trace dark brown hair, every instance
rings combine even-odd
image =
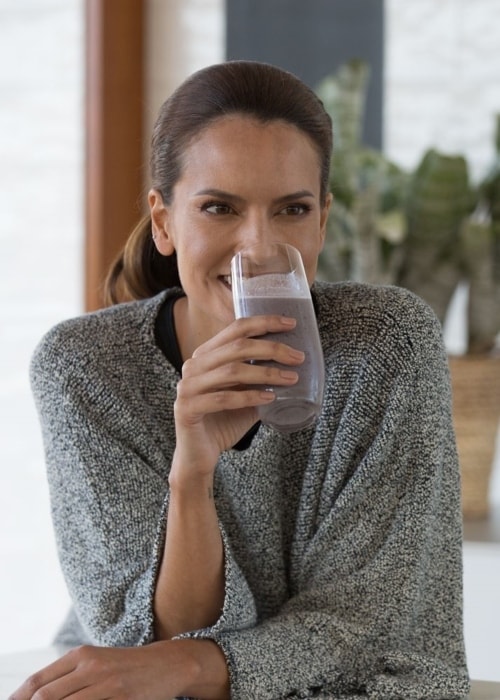
[[[332,143],[332,131],[331,120],[316,94],[293,74],[271,65],[252,61],[230,61],[205,68],[193,74],[163,103],[153,130],[151,148],[151,186],[160,192],[165,204],[171,204],[174,187],[181,175],[184,153],[194,138],[215,120],[225,115],[237,113],[265,122],[280,120],[291,124],[309,136],[319,156],[322,202],[327,197]],[[175,253],[167,257],[159,254],[152,239],[151,219],[148,215],[137,225],[119,256],[113,265],[106,281],[105,293],[107,303],[111,304],[126,300],[150,297],[169,287],[180,286]]]

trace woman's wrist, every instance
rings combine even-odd
[[[194,462],[189,456],[180,454],[178,450],[175,451],[168,480],[171,491],[175,489],[180,494],[184,491],[188,492],[192,495],[197,492],[201,494],[206,494],[208,490],[212,488],[216,464]]]
[[[211,497],[213,488],[214,472],[208,473],[187,470],[176,466],[174,461],[172,465],[168,479],[169,487],[171,495],[182,497],[184,495],[189,496],[190,499]]]
[[[230,697],[229,682],[229,677],[226,660],[220,647],[213,640],[187,639],[176,639],[165,642],[161,642],[157,644],[166,644],[169,651],[173,652],[173,657],[169,654],[165,657],[177,665],[180,672],[182,687],[180,692],[183,696],[199,698],[201,700],[223,700]]]

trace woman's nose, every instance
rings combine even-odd
[[[274,242],[272,228],[269,221],[263,216],[258,216],[256,215],[248,219],[240,231],[239,243],[242,248],[245,248],[257,245],[264,248]]]

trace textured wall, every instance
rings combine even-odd
[[[478,179],[493,159],[494,114],[500,111],[500,3],[496,0],[421,0],[410,2],[399,0],[386,0],[386,27],[385,118],[384,137],[385,149],[389,156],[405,167],[414,168],[426,148],[433,146],[448,153],[463,153],[468,157],[472,178]]]
[[[47,644],[64,612],[66,593],[56,558],[52,535],[40,432],[28,382],[28,362],[34,347],[43,333],[56,322],[81,311],[83,119],[83,0],[0,0],[0,407],[1,460],[0,465],[0,652]]]
[[[148,38],[146,42],[147,50],[147,90],[148,94],[145,123],[148,139],[159,108],[168,95],[191,73],[207,65],[224,60],[224,0],[149,0],[148,7],[147,24]]]

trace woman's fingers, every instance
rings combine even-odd
[[[273,315],[271,316],[255,316],[237,319],[224,329],[213,337],[197,348],[193,354],[193,358],[209,353],[239,339],[250,338],[258,338],[270,333],[277,333],[291,331],[296,325],[295,319],[282,316]]]
[[[198,349],[183,365],[182,378],[177,387],[177,399],[175,407],[176,418],[187,424],[198,421],[203,415],[261,405],[274,400],[274,394],[269,391],[262,391],[263,387],[294,385],[298,380],[296,369],[304,360],[304,354],[275,338],[278,333],[293,329],[296,321],[279,316],[260,316],[236,321]],[[268,333],[274,333],[273,339],[265,338]]]
[[[162,700],[178,696],[181,690],[182,678],[181,657],[172,646],[167,647],[158,642],[143,647],[119,648],[110,648],[83,646],[72,650],[55,662],[34,674],[8,699],[11,700],[121,700],[126,697],[135,699]],[[168,652],[171,652],[172,664],[168,664]]]
[[[183,379],[177,386],[177,400],[174,407],[176,419],[186,424],[197,421],[205,415],[229,410],[233,410],[264,405],[273,401],[275,397],[274,391],[261,388],[265,386],[290,386],[298,382],[298,375],[295,371],[291,371],[270,367],[265,367],[254,365],[241,365],[237,366],[238,371],[231,371],[236,365],[223,367],[190,379]]]
[[[211,368],[215,361],[211,354],[206,356],[206,362],[191,360],[186,363],[183,369],[183,377],[177,387],[176,416],[183,414],[183,406],[192,415],[202,415],[228,409],[242,408],[246,406],[256,406],[273,400],[274,395],[261,389],[265,386],[287,386],[295,384],[298,380],[298,373],[293,369],[282,366],[286,363],[296,365],[302,363],[304,358],[303,353],[299,353],[279,343],[256,341],[247,341],[251,347],[240,350],[233,347],[216,350],[218,366]],[[259,360],[273,360],[273,364],[249,363],[249,357]],[[235,355],[241,355],[242,359],[234,360]]]
[[[183,380],[205,376],[208,372],[222,382],[221,386],[227,386],[239,383],[270,383],[273,378],[279,381],[280,371],[276,365],[296,367],[304,362],[304,353],[276,341],[244,340],[238,340],[231,344],[199,358],[193,358],[186,361],[183,366],[182,371]]]
[[[280,385],[284,386],[296,383],[299,374],[294,369],[279,365],[260,364],[245,362],[231,362],[204,372],[189,374],[189,367],[177,387],[177,395],[179,399],[188,398],[196,394],[202,394],[218,390],[230,389],[239,391],[249,387]]]
[[[302,364],[305,356],[303,352],[291,347],[285,343],[274,339],[239,337],[222,345],[212,348],[209,352],[206,348],[206,343],[202,353],[195,352],[192,357],[185,362],[182,369],[183,378],[193,376],[204,373],[225,365],[230,365],[234,363],[240,363],[273,361],[280,364],[296,366]]]
[[[250,408],[269,403],[275,399],[275,394],[270,390],[255,389],[255,390],[240,391],[234,390],[223,390],[197,396],[190,401],[188,409],[184,410],[182,403],[176,403],[174,410],[176,418],[182,422],[185,426],[197,424],[199,420],[208,415],[225,411],[235,411],[239,409]]]
[[[31,700],[42,688],[46,698],[64,698],[71,692],[77,691],[85,686],[85,683],[81,683],[79,688],[77,683],[76,686],[74,677],[70,675],[75,671],[77,664],[74,657],[70,652],[51,664],[30,676],[10,697],[9,700]]]
[[[259,316],[235,321],[197,349],[183,365],[182,378],[178,384],[174,412],[178,439],[177,452],[182,452],[182,463],[205,468],[207,464],[213,470],[220,452],[234,445],[258,418],[256,408],[271,402],[276,398],[272,389],[268,391],[264,387],[291,386],[299,380],[296,370],[303,362],[306,355],[281,341],[281,334],[293,330],[296,324],[295,320],[278,316]]]

